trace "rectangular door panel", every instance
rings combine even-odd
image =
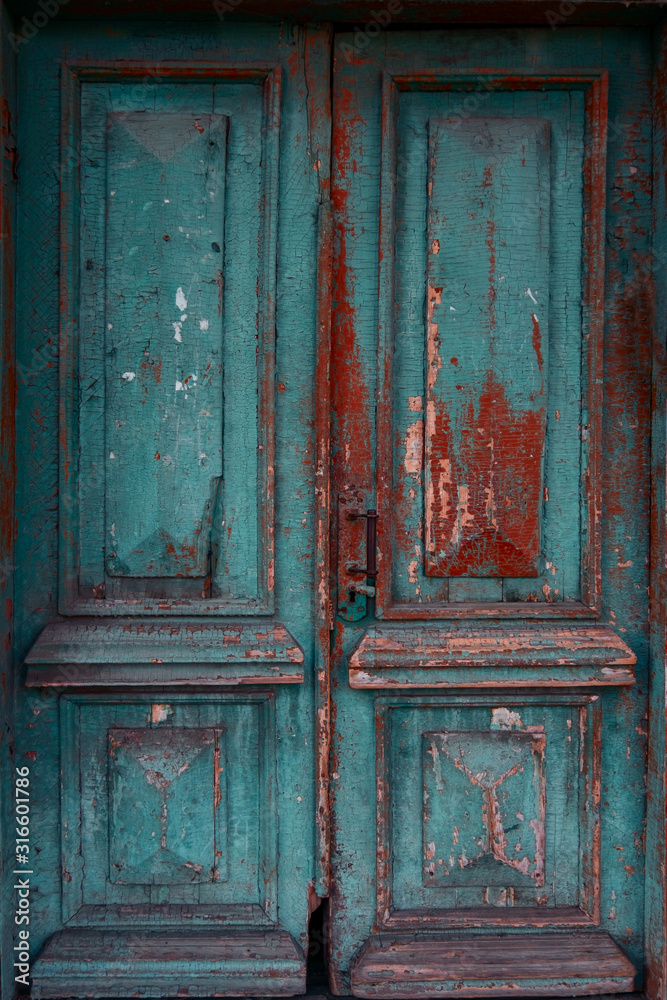
[[[477,693],[472,697],[426,698],[384,697],[377,700],[378,822],[378,925],[408,929],[417,919],[422,926],[444,928],[503,924],[584,926],[599,923],[599,747],[600,705],[598,696],[507,697],[501,702]]]
[[[63,776],[63,916],[69,925],[92,926],[117,922],[120,910],[126,919],[139,919],[148,904],[156,904],[152,923],[171,923],[173,905],[190,906],[193,919],[231,922],[235,912],[240,922],[276,919],[276,858],[274,697],[267,695],[178,695],[161,704],[146,697],[68,695],[61,700],[61,755],[67,763]]]
[[[606,74],[537,74],[509,80],[490,70],[475,75],[456,72],[385,74],[383,88],[385,115],[381,185],[386,200],[380,218],[379,349],[385,360],[378,370],[378,541],[381,554],[376,610],[385,618],[428,618],[487,611],[489,603],[500,613],[591,615],[597,606],[597,486],[600,340],[602,327],[599,294],[604,262],[599,240],[603,203],[584,182],[605,174]]]
[[[537,317],[538,304],[549,302],[550,122],[525,118],[432,119],[428,121],[427,272],[427,343],[424,435],[425,575],[436,577],[531,577],[539,575],[544,454],[546,449],[547,387],[542,371],[548,367],[548,316]]]
[[[63,70],[65,128],[80,158],[68,173],[61,226],[68,237],[62,248],[66,313],[62,329],[63,483],[62,610],[66,613],[269,613],[273,607],[274,335],[280,76],[272,66],[239,74],[234,67],[186,72],[163,68],[154,86],[137,85],[149,68],[66,65]],[[71,390],[80,383],[88,387],[83,394]]]

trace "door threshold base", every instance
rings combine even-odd
[[[510,995],[517,997],[569,996],[629,992],[634,990],[635,968],[607,933],[547,933],[452,936],[441,935],[387,934],[373,935],[365,944],[351,971],[352,994],[357,997],[386,997],[421,998],[450,992],[459,997],[496,997]]]
[[[290,996],[305,993],[306,977],[305,959],[300,947],[288,933],[282,930],[257,930],[185,932],[176,928],[166,928],[161,931],[67,929],[57,933],[48,941],[32,968],[32,995],[33,999],[77,997],[205,997]]]

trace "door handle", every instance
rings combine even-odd
[[[377,576],[377,511],[373,508],[366,511],[354,510],[348,512],[347,517],[351,520],[362,518],[366,518],[366,566],[350,565],[347,570],[351,574],[360,574],[373,581],[373,585],[353,583],[349,588],[352,592],[361,593],[368,597],[375,597],[375,580]]]
[[[375,581],[377,577],[377,510],[373,508],[363,509],[365,497],[361,491],[349,490],[339,494],[338,577],[338,615],[348,621],[358,621],[367,614],[367,598],[375,597]],[[367,523],[365,533],[361,533],[359,529],[363,520]],[[360,561],[365,547],[365,565]]]

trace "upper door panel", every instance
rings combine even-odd
[[[140,64],[126,66],[65,64],[62,68],[64,128],[69,150],[81,150],[64,180],[61,300],[66,304],[61,331],[63,542],[61,557],[62,611],[168,611],[263,613],[273,610],[274,348],[279,133],[281,121],[281,72],[271,61],[262,66],[163,66],[152,72]]]
[[[271,613],[274,605],[274,416],[276,273],[282,73],[274,58],[248,66],[239,61],[191,65],[65,61],[61,67],[63,156],[61,234],[61,514],[60,603],[62,612],[188,613]]]
[[[346,279],[335,289],[348,306],[337,314],[341,338],[353,324],[359,344],[377,332],[377,498],[380,559],[376,611],[383,618],[424,618],[476,613],[591,616],[599,613],[599,477],[604,264],[607,72],[593,68],[574,72],[557,64],[514,76],[491,56],[484,69],[466,68],[466,60],[425,56],[423,39],[389,36],[388,51],[375,61],[369,49],[354,59],[338,54],[336,94],[341,116],[353,124],[341,126],[336,145],[335,182],[341,215],[339,255]],[[357,96],[380,88],[381,100],[368,104],[378,110],[361,125],[351,109]],[[363,392],[348,406],[342,433],[353,437],[365,405]],[[363,219],[380,199],[378,243]],[[370,299],[372,247],[379,265],[377,295]]]

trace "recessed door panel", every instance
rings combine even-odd
[[[67,613],[268,613],[274,608],[274,427],[276,232],[282,80],[271,64],[240,75],[230,66],[187,74],[172,66],[137,86],[138,70],[102,66],[64,67],[64,118],[73,148],[80,146],[80,165],[66,173],[62,224],[74,243],[63,245],[63,298],[68,307],[61,329],[63,364],[63,525],[66,541],[61,550],[61,609]],[[70,390],[78,382],[89,387],[81,395]]]
[[[110,576],[204,578],[208,577],[213,509],[222,478],[223,426],[222,318],[220,304],[224,234],[225,159],[229,119],[225,116],[121,111],[107,115],[105,212],[106,218],[105,356],[106,414],[106,570]],[[137,492],[135,469],[150,469],[154,470]],[[127,217],[140,217],[128,246]]]
[[[419,698],[382,697],[377,704],[378,759],[384,762],[378,772],[378,852],[387,862],[378,868],[378,921],[387,927],[409,927],[419,912],[428,927],[464,926],[467,921],[501,925],[506,919],[581,925],[599,922],[597,868],[599,761],[594,746],[600,711],[599,696],[522,698],[513,695],[499,701],[478,692],[475,697]]]
[[[525,118],[432,119],[428,121],[427,244],[427,344],[424,437],[425,575],[441,577],[531,577],[539,575],[546,442],[549,328],[550,122]]]

